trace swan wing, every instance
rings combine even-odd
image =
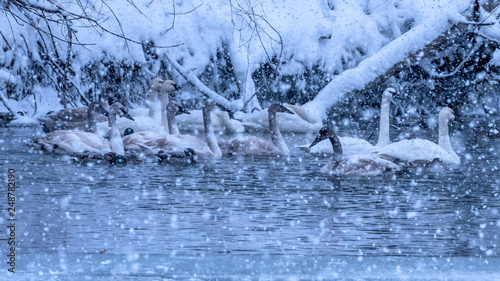
[[[438,159],[447,164],[458,164],[456,160],[440,146],[430,141],[422,139],[414,139],[410,140],[405,140],[390,144],[381,148],[378,152],[379,156],[390,159],[395,159],[406,162],[425,161],[431,161],[437,158]]]
[[[341,141],[343,151],[343,155],[369,154],[373,153],[375,151],[375,147],[371,144],[365,140],[351,137],[339,137],[340,143]],[[327,141],[323,141],[310,148],[308,144],[300,145],[296,147],[302,150],[314,154],[332,154],[332,147],[331,143]]]
[[[373,155],[352,155],[347,157],[343,157],[340,162],[337,161],[335,166],[335,161],[332,157],[329,162],[322,168],[321,172],[331,174],[329,175],[344,176],[374,176],[379,175],[385,172],[392,171],[390,172],[397,171],[401,168],[392,162]]]
[[[251,136],[240,136],[231,139],[219,142],[220,147],[224,154],[230,154],[248,156],[272,156],[285,155],[279,148],[274,145],[271,141],[257,137]]]

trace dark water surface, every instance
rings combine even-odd
[[[147,277],[150,281],[163,278],[224,279],[361,279],[380,278],[385,279],[500,280],[500,140],[461,138],[459,152],[463,163],[457,167],[366,178],[329,178],[318,172],[327,159],[306,155],[294,149],[290,159],[255,159],[227,158],[195,165],[159,165],[152,163],[124,166],[76,165],[58,156],[29,153],[24,143],[33,136],[33,128],[0,128],[0,175],[6,187],[8,169],[15,169],[18,183],[16,209],[17,277],[36,280],[61,279],[77,280],[87,278],[107,280],[114,277],[120,280]],[[2,225],[7,225],[7,203],[5,194],[2,201]],[[304,136],[294,136],[287,140],[291,145],[304,142]],[[1,253],[5,257],[8,247],[4,230]],[[7,272],[6,264],[2,263],[0,276]]]

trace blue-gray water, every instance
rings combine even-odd
[[[227,158],[195,165],[159,165],[152,163],[124,166],[76,165],[58,156],[29,153],[24,143],[33,136],[33,129],[0,128],[0,175],[5,186],[8,169],[15,169],[19,187],[16,191],[17,239],[17,277],[38,280],[77,280],[87,278],[107,280],[114,277],[120,280],[148,277],[151,281],[163,278],[224,279],[361,279],[380,278],[385,279],[500,280],[500,175],[500,141],[460,136],[462,165],[454,168],[366,178],[329,178],[317,171],[328,159],[306,155],[296,150],[290,159],[251,159]],[[3,194],[1,224],[7,225],[6,187]],[[4,231],[0,254],[6,257],[8,247]],[[303,135],[288,138],[289,143],[302,143]],[[0,276],[7,275],[7,266],[3,261]]]

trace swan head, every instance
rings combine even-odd
[[[445,107],[440,111],[438,119],[441,120],[446,120],[453,121],[455,118],[454,112],[451,108],[447,107]]]
[[[308,147],[311,148],[320,142],[333,136],[336,136],[335,132],[329,127],[325,126],[321,128],[313,143]]]
[[[167,112],[173,113],[174,115],[187,114],[192,114],[188,111],[176,101],[175,100],[171,100],[168,104],[166,108]]]
[[[211,99],[207,99],[204,104],[204,106],[203,110],[213,111],[216,107],[216,103],[212,100]]]
[[[394,88],[390,87],[385,90],[384,91],[382,95],[382,97],[387,99],[390,100],[393,98],[393,94],[397,93],[396,92],[396,90]]]
[[[133,121],[135,121],[133,117],[129,115],[125,108],[121,103],[117,102],[114,102],[110,107],[109,112],[112,114],[119,115],[117,116],[124,117]]]
[[[96,101],[94,101],[89,104],[88,109],[89,114],[92,113],[99,113],[105,115],[107,118],[109,115],[109,113],[100,102]]]
[[[164,92],[173,92],[179,90],[180,88],[174,81],[170,80],[165,80],[161,86],[161,91]]]
[[[273,113],[279,112],[291,114],[294,114],[291,110],[287,109],[282,103],[278,102],[274,102],[269,106],[268,111],[268,112]]]
[[[153,79],[150,87],[151,90],[160,90],[164,81],[163,79],[157,77]]]
[[[125,136],[130,135],[135,133],[135,131],[131,128],[126,128],[123,135]]]

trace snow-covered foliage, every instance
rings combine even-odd
[[[65,106],[85,103],[107,93],[116,92],[128,103],[141,104],[151,78],[157,76],[173,79],[180,84],[195,84],[190,77],[198,79],[216,93],[232,101],[232,108],[260,108],[260,102],[274,100],[304,103],[319,94],[309,107],[321,116],[346,93],[362,89],[365,85],[411,53],[417,51],[442,33],[451,22],[457,22],[470,7],[469,0],[453,1],[449,0],[429,1],[379,0],[252,1],[197,1],[174,0],[170,1],[104,1],[100,0],[58,1],[17,1],[0,1],[3,12],[0,17],[1,33],[0,68],[3,77],[8,73],[8,83],[3,79],[2,91],[11,99],[19,100],[28,99],[31,104],[39,103],[47,87],[55,88],[59,93],[59,102]],[[183,101],[194,101],[200,94],[195,87],[186,86],[180,97]],[[172,61],[177,62],[181,69],[173,69]],[[333,78],[342,80],[326,86]],[[410,30],[417,34],[404,36]],[[373,61],[378,65],[374,70]]]

